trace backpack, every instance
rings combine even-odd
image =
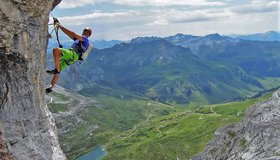
[[[93,45],[89,43],[88,47],[84,53],[79,57],[79,60],[84,61],[86,60],[89,55],[90,55],[93,48]]]

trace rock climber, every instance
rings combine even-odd
[[[55,48],[53,49],[53,53],[55,68],[52,70],[47,70],[46,72],[51,75],[53,75],[50,86],[45,89],[45,91],[47,94],[51,92],[52,92],[52,88],[54,87],[58,80],[60,75],[60,72],[64,70],[68,66],[73,64],[77,62],[85,51],[86,51],[89,45],[89,39],[88,39],[91,35],[93,30],[88,27],[87,27],[82,31],[82,35],[77,34],[61,25],[57,19],[55,19],[55,23],[56,27],[62,31],[72,39],[75,40],[70,48],[70,49],[59,48]]]

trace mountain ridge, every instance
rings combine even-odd
[[[94,50],[92,56],[89,57],[87,65],[80,65],[77,69],[77,73],[82,79],[77,83],[85,86],[90,86],[89,81],[117,89],[124,89],[132,92],[135,94],[140,94],[165,103],[188,103],[193,100],[204,102],[210,101],[217,103],[219,98],[222,101],[228,101],[227,96],[237,100],[240,96],[254,93],[267,88],[266,77],[261,76],[273,76],[267,73],[279,74],[275,65],[272,71],[264,69],[259,70],[258,68],[264,68],[259,61],[265,61],[269,62],[267,67],[272,67],[279,56],[277,53],[277,42],[256,42],[242,40],[234,41],[234,45],[224,45],[224,43],[215,43],[210,45],[202,45],[199,49],[199,55],[194,55],[190,48],[175,45],[162,38],[154,37],[144,37],[133,40],[131,43],[124,43],[118,44],[110,48],[99,50]],[[62,78],[61,85],[67,88],[72,88],[76,81],[70,76],[68,79]],[[217,34],[213,34],[206,37],[207,40],[213,38],[218,41],[225,38]],[[242,65],[250,62],[255,54],[260,59],[248,66]],[[241,56],[245,56],[245,60],[241,61],[235,58],[236,53]],[[226,41],[232,41],[231,37],[225,37]],[[247,46],[254,46],[255,53],[250,51],[252,47]],[[275,56],[274,60],[270,61],[270,55]],[[240,51],[239,46],[246,47]],[[204,43],[205,36],[201,39]],[[259,72],[257,76],[253,72]],[[222,94],[224,90],[228,94]],[[71,87],[66,85],[71,83]],[[81,88],[79,92],[84,92]],[[74,73],[67,72],[71,75]],[[234,98],[230,97],[236,95]]]
[[[196,36],[182,35],[181,34],[179,38],[176,37],[176,34],[173,38],[172,36],[164,39],[169,40],[169,42],[175,45],[181,46],[186,48],[190,48],[192,52],[196,55],[200,54],[199,53],[199,50],[201,46],[207,46],[220,45],[225,47],[229,45],[234,45],[239,41],[235,39],[227,36],[221,36],[220,34],[216,33],[212,34],[209,34],[205,36]],[[181,41],[177,41],[180,37]],[[181,38],[184,37],[186,38]],[[175,42],[174,40],[175,38]]]
[[[269,32],[262,33],[258,33],[246,35],[237,35],[233,36],[234,38],[248,40],[266,41],[280,41],[280,33],[275,31],[267,31]]]
[[[269,32],[244,35],[222,35],[218,33],[214,33],[202,36],[198,36],[189,34],[177,33],[177,34],[165,37],[151,36],[140,37],[132,38],[133,39],[127,41],[119,40],[96,40],[90,41],[94,46],[97,49],[103,49],[112,47],[117,44],[126,43],[133,43],[140,42],[140,40],[144,41],[149,39],[150,41],[153,39],[164,39],[168,41],[173,43],[173,44],[182,46],[186,45],[185,43],[201,38],[206,37],[210,38],[210,37],[214,38],[215,35],[218,38],[223,37],[232,38],[238,40],[248,40],[269,41],[280,41],[280,33],[275,31],[267,31]],[[50,48],[58,47],[57,43],[55,39],[51,39],[49,42],[48,47],[48,53],[52,52],[51,51]],[[66,40],[61,40],[61,41],[66,47],[67,48],[71,46],[72,42],[68,40],[64,39]]]

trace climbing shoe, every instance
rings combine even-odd
[[[51,75],[57,75],[61,73],[56,70],[58,69],[53,69],[55,70],[47,70],[46,72]]]
[[[52,87],[50,87],[52,86],[48,87],[45,89],[45,93],[48,94],[51,92],[52,92]]]

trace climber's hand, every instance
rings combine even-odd
[[[61,24],[59,23],[55,23],[55,26],[58,28],[62,27],[61,26]]]
[[[55,24],[60,22],[58,20],[57,18],[53,18]]]

